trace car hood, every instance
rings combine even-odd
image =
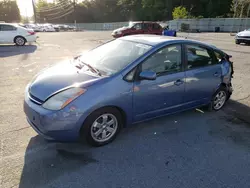
[[[250,36],[250,31],[248,30],[240,32],[236,35],[239,36]]]
[[[75,67],[75,65],[70,62],[63,62],[44,70],[36,76],[29,86],[29,93],[33,96],[43,101],[44,101],[59,91],[71,86],[75,84],[79,84],[82,87],[86,87],[93,84],[94,83],[99,80],[103,78],[102,77],[96,76],[91,74],[88,70],[84,69],[80,70],[79,69]]]
[[[123,28],[119,28],[113,31],[113,32],[117,32],[124,31],[130,29],[129,27],[121,27]]]

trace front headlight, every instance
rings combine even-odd
[[[42,106],[47,109],[52,110],[59,110],[63,108],[73,101],[75,99],[85,92],[87,91],[81,88],[75,87],[76,88],[71,88],[63,91],[53,96],[46,101]]]
[[[115,34],[119,35],[123,33],[121,31],[117,31],[116,30]]]

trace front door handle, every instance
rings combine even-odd
[[[184,83],[181,79],[176,80],[174,83],[176,86],[179,86]]]

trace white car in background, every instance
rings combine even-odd
[[[44,32],[55,32],[56,31],[54,27],[52,26],[54,25],[48,24],[43,24],[45,25],[41,25],[41,30]]]
[[[12,24],[4,23],[0,23],[0,44],[10,44],[14,43],[18,46],[22,46],[25,45],[26,42],[36,42],[37,37],[33,29],[28,29],[18,25],[19,24]]]
[[[243,31],[236,34],[235,41],[236,44],[247,43],[245,44],[250,44],[250,28],[247,30]]]

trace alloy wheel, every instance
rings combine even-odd
[[[23,38],[19,37],[17,38],[16,39],[16,43],[19,47],[20,46],[24,45],[25,41]]]
[[[115,134],[117,132],[118,124],[117,118],[112,114],[103,114],[97,118],[93,123],[91,126],[91,137],[97,142],[104,142],[112,138]]]
[[[223,91],[219,91],[214,98],[213,105],[214,109],[217,110],[221,109],[225,103],[227,98],[227,96],[226,92],[222,90]]]

